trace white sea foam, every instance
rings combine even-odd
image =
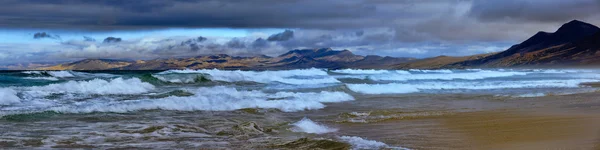
[[[227,111],[248,108],[273,108],[288,112],[292,112],[306,110],[320,109],[326,106],[322,103],[333,102],[338,102],[354,100],[352,96],[342,92],[331,92],[325,91],[313,93],[313,92],[302,93],[288,92],[266,93],[259,91],[250,91],[238,90],[231,87],[217,86],[215,87],[204,87],[190,91],[195,95],[187,97],[179,97],[173,96],[159,99],[135,100],[108,102],[80,103],[69,106],[64,106],[52,108],[54,111],[73,113],[106,112],[124,112],[155,109],[187,111],[203,110],[214,111]]]
[[[19,103],[21,100],[17,95],[17,91],[14,90],[10,88],[0,88],[0,105],[7,105],[15,103]]]
[[[411,71],[416,72],[431,73],[453,73],[453,71],[447,69],[433,70],[429,70],[413,69],[408,70]]]
[[[182,73],[199,73],[208,74],[210,79],[219,81],[232,82],[248,81],[262,83],[281,82],[279,83],[294,84],[298,85],[301,84],[314,84],[337,83],[341,82],[330,76],[326,72],[321,69],[312,68],[313,69],[282,70],[284,71],[244,71],[238,70],[232,71],[212,69],[192,70],[171,70],[159,73],[157,74]]]
[[[349,89],[355,92],[366,94],[392,94],[411,93],[418,92],[422,90],[451,90],[456,89],[479,90],[502,89],[532,88],[573,88],[580,87],[580,83],[591,82],[599,82],[600,80],[584,79],[571,79],[567,80],[546,80],[524,81],[489,81],[455,82],[428,82],[410,83],[412,84],[404,83],[374,84],[347,84]]]
[[[206,75],[194,73],[183,73],[181,74],[159,74],[151,75],[154,77],[162,81],[174,83],[193,83],[197,81],[197,79]]]
[[[44,86],[37,86],[25,88],[29,93],[33,93],[45,95],[53,93],[68,93],[91,94],[98,94],[102,95],[109,94],[138,94],[147,92],[154,89],[155,87],[148,83],[143,82],[137,78],[126,79],[120,78],[116,78],[111,80],[95,79],[87,81],[68,81],[70,82],[52,84]]]
[[[409,150],[407,148],[397,147],[392,147],[382,142],[371,140],[364,139],[360,137],[352,136],[343,136],[339,137],[340,140],[348,143],[351,145],[353,150],[375,149],[384,149],[384,148],[388,149],[407,150]]]
[[[366,70],[356,69],[343,69],[339,70],[331,70],[331,72],[347,74],[379,74],[388,73],[391,71],[385,70],[378,70],[370,69]]]
[[[47,71],[47,73],[51,75],[51,76],[63,78],[70,77],[75,77],[71,72],[67,71]]]
[[[71,72],[67,71],[24,71],[21,73],[30,74],[36,74],[40,75],[44,73],[46,73],[50,75],[50,76],[62,78],[69,77],[75,77]]]
[[[396,74],[376,75],[370,76],[369,79],[380,81],[397,81],[418,80],[451,80],[455,79],[474,80],[490,78],[503,77],[515,76],[520,75],[528,75],[524,72],[503,72],[497,71],[481,70],[483,71],[473,72],[454,73],[448,74],[411,74],[407,75],[403,74]]]
[[[415,87],[410,85],[396,84],[347,84],[347,87],[351,90],[355,92],[366,94],[391,94],[410,93],[419,92],[420,90]]]
[[[58,81],[59,79],[55,77],[25,77],[22,79],[37,80],[47,80],[54,81]]]
[[[307,118],[303,118],[303,119],[297,122],[292,124],[294,126],[291,130],[295,132],[302,132],[309,133],[320,134],[332,132],[336,132],[337,130],[338,129],[328,127],[324,125],[319,124]]]

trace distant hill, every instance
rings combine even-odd
[[[390,68],[392,65],[413,60],[415,58],[403,58],[372,56],[366,56],[356,55],[348,50],[333,50],[330,48],[322,48],[318,49],[300,49],[292,50],[286,53],[276,57],[261,56],[251,57],[236,57],[223,54],[206,56],[201,56],[186,58],[171,58],[147,60],[128,61],[104,59],[87,59],[71,63],[62,64],[49,67],[37,68],[43,70],[155,70],[178,69],[203,69],[207,68],[228,69],[257,70],[288,69],[311,68],[310,67],[335,69],[340,68]]]

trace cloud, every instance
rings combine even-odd
[[[395,35],[395,40],[401,42],[442,41],[446,42],[503,41],[517,41],[526,39],[530,34],[555,28],[565,22],[575,19],[586,21],[595,24],[600,24],[600,5],[598,0],[536,0],[532,1],[520,0],[493,1],[483,0],[433,1],[398,0],[394,1],[383,0],[361,1],[334,0],[324,1],[290,1],[272,0],[250,1],[228,0],[217,1],[207,0],[178,0],[168,1],[160,0],[126,1],[100,0],[96,1],[78,0],[9,0],[0,2],[0,27],[100,30],[104,31],[123,30],[141,30],[161,28],[243,28],[248,29],[267,28],[325,30],[355,30],[358,37],[361,30],[369,28],[389,28]],[[292,30],[263,39],[270,41],[288,40],[297,35]]]
[[[34,39],[41,39],[45,38],[56,39],[60,39],[60,36],[56,35],[51,35],[45,32],[37,32],[39,33],[35,33],[33,36]]]
[[[290,30],[285,30],[284,32],[275,34],[272,35],[267,38],[268,41],[286,41],[294,37],[294,31]]]
[[[585,19],[593,17],[597,17],[600,12],[600,1],[596,0],[571,0],[567,1],[563,0],[537,0],[533,1],[513,0],[494,1],[482,0],[475,0],[472,5],[469,15],[477,18],[483,21],[499,21],[534,22],[540,22],[563,23],[570,20],[579,19]]]
[[[104,39],[103,42],[104,43],[115,43],[120,42],[123,40],[120,38],[112,37],[108,37]]]
[[[94,42],[97,40],[91,37],[83,36],[85,42],[86,41],[90,42]]]

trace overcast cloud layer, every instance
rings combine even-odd
[[[575,19],[591,23],[596,25],[600,24],[600,0],[473,0],[433,0],[429,1],[415,0],[272,0],[241,1],[237,0],[175,0],[171,1],[155,0],[100,0],[96,1],[78,0],[5,0],[0,2],[0,28],[9,29],[34,29],[39,31],[31,34],[31,42],[4,43],[0,42],[0,63],[37,60],[58,60],[92,58],[111,58],[148,59],[153,58],[213,54],[222,53],[236,55],[277,55],[291,49],[328,47],[347,49],[360,54],[371,54],[412,57],[429,57],[439,55],[467,55],[498,51],[525,39],[538,31],[554,31],[562,24]],[[119,37],[118,31],[137,30],[160,30],[170,28],[202,28],[281,29],[279,33],[269,34],[256,32],[243,37],[226,37],[198,35],[182,37],[178,35],[142,37],[128,39]],[[94,39],[89,37],[76,39],[66,39],[58,33],[48,31],[76,30],[89,33],[105,32],[115,32],[111,39]],[[42,40],[51,42],[38,42]]]

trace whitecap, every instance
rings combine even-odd
[[[47,95],[53,93],[68,93],[91,94],[98,94],[102,95],[111,94],[136,94],[145,93],[156,88],[151,84],[144,82],[137,78],[126,79],[120,78],[117,78],[109,80],[99,79],[95,79],[87,81],[70,81],[63,83],[49,84],[51,85],[30,87],[24,88],[31,94]]]
[[[347,84],[349,89],[355,92],[366,94],[398,94],[419,92],[423,90],[452,90],[456,89],[477,90],[506,89],[531,88],[579,88],[581,83],[592,82],[599,82],[600,80],[586,79],[569,79],[567,80],[545,80],[523,81],[483,81],[461,82],[432,82],[406,83],[373,84]]]
[[[331,72],[347,74],[379,74],[390,73],[390,71],[386,70],[381,70],[367,69],[363,70],[359,69],[343,69],[339,70],[332,70]]]
[[[185,73],[189,74],[194,73],[209,74],[208,78],[212,80],[230,82],[251,81],[250,82],[266,83],[277,82],[282,83],[299,85],[300,84],[316,84],[337,83],[341,83],[338,80],[328,75],[324,70],[312,68],[312,69],[283,70],[281,71],[245,71],[237,70],[233,71],[213,69],[189,70],[170,70],[158,73],[158,74]]]
[[[58,81],[59,79],[55,77],[25,77],[22,79],[37,80],[47,80],[54,81]]]
[[[231,87],[217,86],[215,87],[205,87],[187,91],[194,94],[193,96],[183,97],[178,97],[174,96],[158,99],[134,100],[122,101],[100,102],[77,103],[72,105],[55,107],[50,110],[59,111],[57,112],[76,113],[103,112],[125,112],[156,109],[167,110],[190,111],[202,110],[211,111],[228,111],[249,108],[274,108],[286,112],[294,112],[298,111],[320,109],[325,107],[324,103],[341,102],[355,100],[352,96],[342,92],[330,92],[326,91],[318,92],[308,92],[304,93],[298,92],[288,92],[266,93],[259,91],[250,91],[238,90]]]
[[[355,92],[366,94],[390,94],[394,93],[395,94],[406,93],[410,93],[419,92],[420,90],[413,86],[400,84],[347,84],[347,87],[351,90]]]
[[[0,105],[7,105],[15,103],[19,103],[21,100],[17,95],[17,91],[13,90],[15,89],[7,88],[0,88]]]
[[[502,77],[516,76],[523,75],[527,75],[527,72],[503,72],[495,71],[481,70],[483,71],[473,72],[454,73],[440,74],[396,74],[374,75],[369,77],[369,79],[377,81],[398,81],[419,80],[452,80],[456,79],[473,80]]]
[[[430,73],[445,73],[449,74],[450,73],[455,73],[451,70],[447,69],[431,70],[427,70],[415,69],[410,69],[409,71],[417,72]]]

